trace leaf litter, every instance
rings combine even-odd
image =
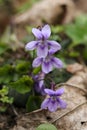
[[[80,70],[79,72],[77,71],[66,83],[62,83],[56,86],[57,88],[60,87],[64,87],[65,91],[65,94],[62,96],[63,100],[67,101],[67,108],[65,109],[59,109],[55,112],[52,113],[47,110],[41,110],[41,109],[34,111],[30,113],[21,114],[16,117],[16,122],[17,124],[12,128],[8,130],[21,130],[19,129],[28,130],[35,130],[37,126],[43,123],[50,123],[54,124],[57,128],[57,129],[62,130],[87,130],[87,98],[87,83],[85,83],[85,80],[87,76],[87,74],[84,70]]]

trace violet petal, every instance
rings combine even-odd
[[[66,102],[59,98],[57,98],[57,100],[61,108],[65,109],[67,105]]]
[[[62,62],[59,58],[53,57],[51,61],[52,61],[53,66],[57,68],[62,68],[63,67],[63,63]]]
[[[42,34],[40,30],[36,28],[34,28],[33,27],[32,32],[37,39],[42,39]]]
[[[52,100],[49,102],[48,107],[49,111],[54,112],[57,110],[58,106],[58,102],[55,100],[50,99]]]
[[[44,92],[45,87],[44,82],[43,80],[39,82],[40,90],[41,95],[46,95],[45,90]]]
[[[46,109],[47,108],[50,101],[50,98],[45,99],[42,103],[41,106],[42,109]]]
[[[27,43],[25,47],[26,50],[34,50],[36,47],[38,43],[37,41],[32,41],[28,43]]]
[[[56,51],[57,53],[57,49],[50,48],[48,52],[49,55],[53,55]]]
[[[48,53],[48,47],[45,45],[39,45],[37,48],[37,56],[40,57],[46,57]]]
[[[32,65],[33,67],[37,67],[41,65],[42,60],[43,59],[38,57],[36,58],[35,58]]]
[[[44,89],[45,93],[51,96],[55,94],[55,91],[54,91],[50,89]]]
[[[56,89],[55,94],[57,96],[61,96],[64,92],[64,88],[61,88],[57,90]]]
[[[45,39],[48,39],[49,38],[51,34],[51,30],[49,25],[45,25],[42,29],[41,31]]]
[[[53,67],[51,63],[52,62],[43,62],[42,65],[42,71],[47,74],[48,73],[52,71]]]
[[[41,89],[44,84],[44,80],[40,80],[39,82],[39,86]]]
[[[57,42],[56,41],[52,41],[48,40],[47,42],[49,46],[53,49],[57,51],[61,49],[61,45]]]
[[[35,83],[34,87],[36,92],[40,93],[41,95],[45,95],[46,94],[44,90],[45,86],[44,85],[44,80],[40,80],[39,82],[38,79]]]

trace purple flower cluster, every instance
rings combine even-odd
[[[36,38],[36,41],[32,41],[28,43],[27,44],[25,48],[27,49],[25,50],[32,50],[36,49],[37,51],[37,58],[34,59],[36,60],[34,60],[32,65],[34,66],[32,67],[37,67],[41,65],[42,69],[42,72],[46,73],[46,74],[52,71],[54,67],[55,69],[55,67],[58,68],[62,68],[63,65],[61,60],[53,56],[54,53],[61,49],[61,48],[60,44],[55,41],[48,40],[49,36],[50,38],[51,32],[50,27],[49,25],[45,25],[42,29],[33,28],[32,31],[32,32]]]
[[[55,68],[62,68],[63,64],[61,60],[58,58],[54,57],[54,55],[57,51],[61,49],[61,45],[57,42],[53,40],[48,40],[48,38],[49,38],[51,34],[51,30],[49,25],[45,25],[44,27],[39,29],[35,28],[32,29],[32,32],[36,38],[36,40],[34,41],[32,41],[28,43],[27,44],[25,48],[27,50],[35,50],[36,48],[37,56],[33,61],[32,65],[33,67],[37,67],[41,66],[42,71],[38,74],[34,76],[33,75],[34,83],[35,83],[34,88],[37,92],[42,94],[43,95],[47,95],[47,98],[42,102],[41,107],[43,109],[49,108],[47,109],[52,112],[56,111],[58,107],[64,108],[66,107],[66,103],[61,99],[58,97],[60,96],[64,93],[64,89],[62,88],[58,90],[54,91],[54,87],[51,88],[53,89],[45,89],[44,78],[45,80],[45,75],[52,71],[54,67]]]

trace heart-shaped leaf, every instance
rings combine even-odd
[[[33,81],[31,77],[27,76],[23,76],[23,77],[14,82],[9,83],[9,85],[8,86],[15,89],[16,91],[22,94],[24,94],[31,91],[32,85],[33,85]]]
[[[57,129],[54,125],[50,124],[46,123],[48,124],[42,124],[38,126],[36,130],[57,130]]]

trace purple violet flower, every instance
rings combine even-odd
[[[57,58],[50,54],[48,54],[47,57],[39,57],[35,58],[32,65],[34,66],[32,67],[37,67],[41,65],[42,69],[42,72],[46,73],[46,74],[52,71],[54,67],[55,68],[62,68],[63,66],[63,65],[62,61],[58,58]]]
[[[44,90],[45,88],[44,80],[45,74],[41,72],[37,75],[33,76],[34,82],[34,88],[36,92],[42,94],[40,95],[45,95],[46,94]]]
[[[48,110],[52,112],[56,111],[59,107],[64,108],[66,108],[66,103],[61,99],[58,97],[60,96],[64,93],[64,89],[62,88],[59,89],[55,91],[54,91],[50,89],[44,89],[45,92],[49,97],[44,100],[41,105],[41,108],[44,109],[48,108]]]
[[[43,90],[45,89],[44,80],[39,80],[41,81],[36,81],[34,87],[34,88],[36,92],[41,94],[42,95],[46,95],[45,91]]]
[[[32,50],[37,49],[37,56],[40,57],[46,57],[48,53],[48,49],[50,48],[51,49],[55,51],[53,52],[55,52],[61,49],[61,45],[55,41],[51,40],[53,41],[47,39],[49,38],[51,34],[51,30],[49,25],[45,25],[42,29],[33,28],[32,31],[32,32],[36,38],[36,41],[32,41],[28,43],[27,44],[25,47],[26,50]]]

